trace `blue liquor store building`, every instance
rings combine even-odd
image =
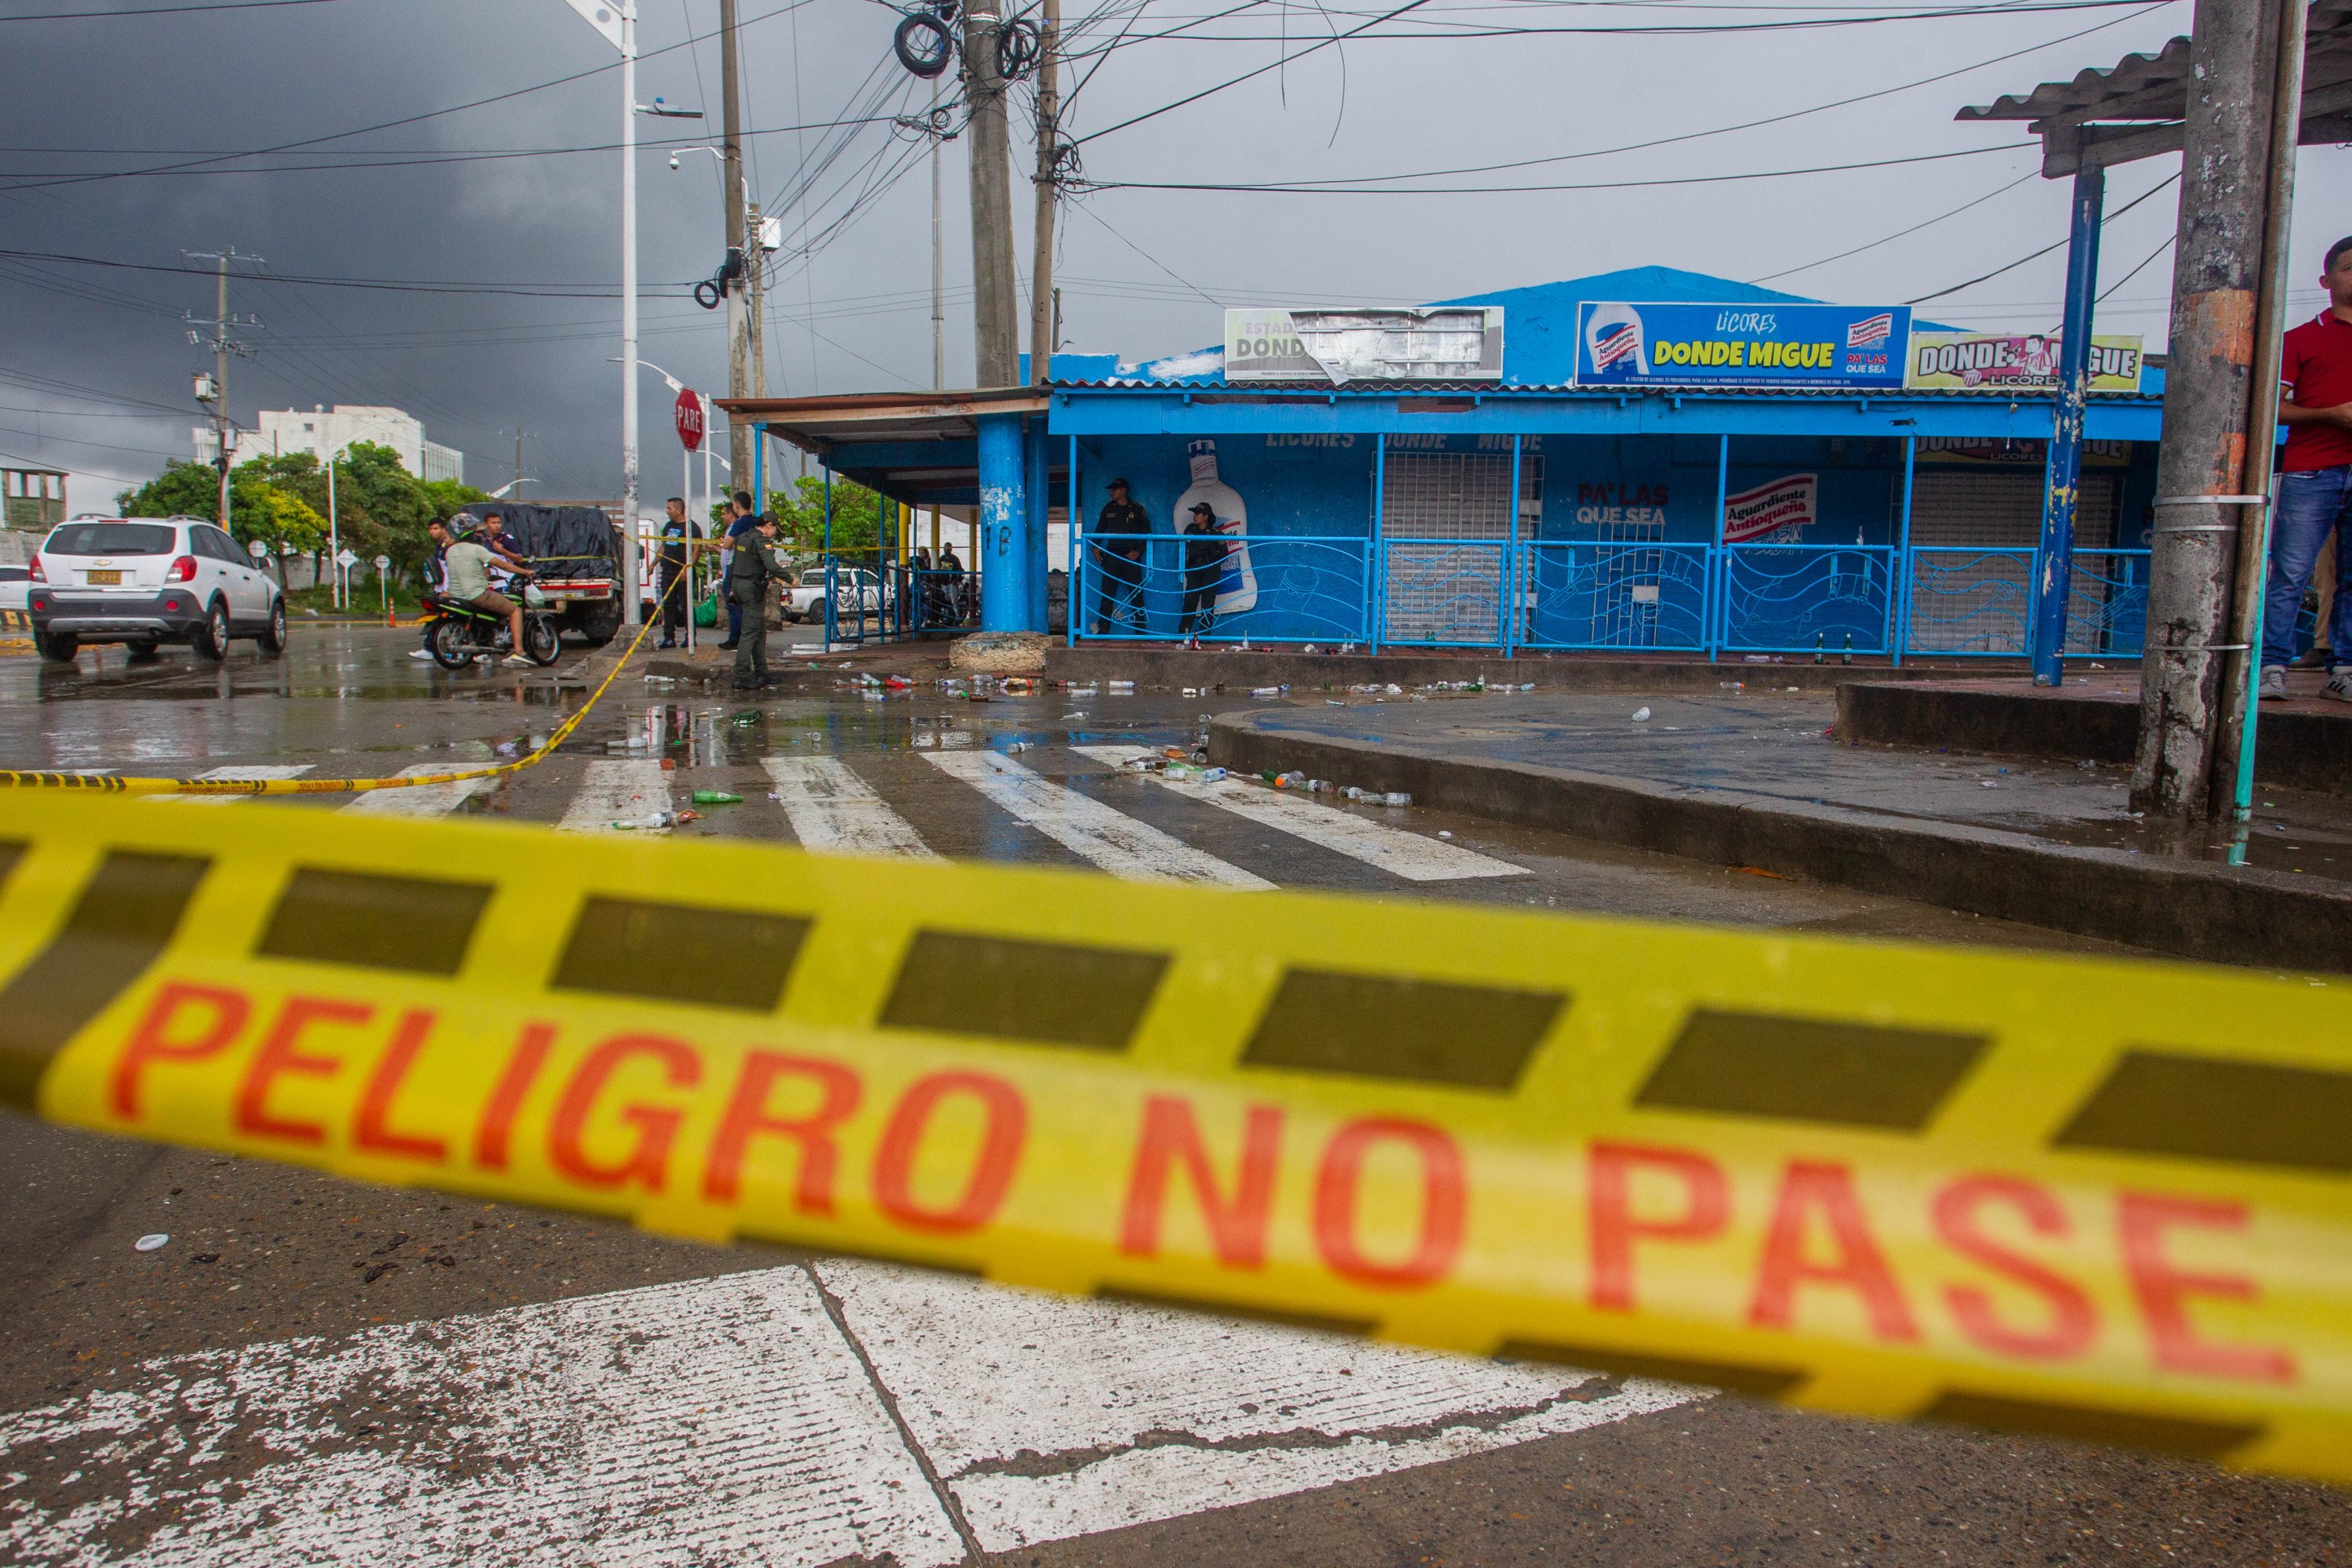
[[[1729,656],[1825,652],[1891,658],[2029,658],[2055,395],[2039,390],[1593,384],[1596,358],[1612,348],[1591,302],[1801,308],[1821,302],[1698,273],[1646,267],[1444,302],[1500,310],[1500,378],[1229,380],[1223,349],[1141,362],[1056,353],[1045,385],[960,392],[880,393],[732,402],[728,408],[885,498],[885,561],[909,557],[920,511],[986,512],[978,480],[981,432],[1019,426],[1026,486],[996,508],[1012,525],[982,531],[972,569],[1017,574],[1032,629],[1045,630],[1048,535],[1067,539],[1067,639],[1241,641],[1336,646]],[[2133,392],[2092,395],[2086,416],[2063,656],[2137,658],[2143,629],[2163,371],[2151,362]],[[1113,478],[1128,479],[1154,531],[1142,541],[1089,536]],[[1192,500],[1206,496],[1230,537],[1203,595],[1202,552],[1178,535]],[[890,634],[941,631],[933,596],[904,592],[886,620]],[[879,565],[872,551],[831,571]]]

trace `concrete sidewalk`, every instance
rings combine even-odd
[[[1750,687],[1713,696],[1514,695],[1294,700],[1219,717],[1211,729],[1215,760],[1248,771],[1297,768],[1342,784],[1410,792],[1420,803],[1783,875],[1802,876],[2203,959],[2352,971],[2352,800],[2266,786],[2242,866],[2231,866],[2226,832],[2173,835],[2127,814],[2127,768],[1852,743],[1837,737],[1835,700],[1822,691],[1761,691]]]

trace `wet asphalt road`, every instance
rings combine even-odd
[[[613,1226],[58,1131],[8,1116],[0,1154],[0,1562],[1012,1562],[1042,1563],[2334,1563],[2352,1552],[2352,1497],[2137,1456],[1789,1414],[1727,1396],[1611,1404],[1614,1388],[1570,1388],[1597,1413],[1589,1425],[1525,1415],[1513,1393],[1452,1370],[1261,1329],[1244,1354],[1192,1320],[1053,1318],[1065,1308],[866,1266],[656,1239]],[[1076,746],[1171,742],[1189,735],[1204,704],[1166,693],[953,703],[927,691],[878,702],[831,687],[838,675],[757,703],[622,683],[562,754],[452,808],[556,825],[667,755],[667,787],[743,794],[682,832],[789,840],[796,832],[767,760],[838,758],[920,842],[946,856],[1084,866],[1087,857],[932,759],[1028,745],[1013,761],[1191,854],[1274,884],[1848,932],[2089,950],[2095,943],[1913,905],[1427,812],[1366,813],[1375,822],[1498,860],[1519,874],[1415,882],[1114,771]],[[237,764],[366,776],[526,749],[579,698],[500,671],[446,677],[404,658],[414,634],[303,626],[287,659],[125,666],[113,649],[68,669],[0,658],[0,755],[15,765],[182,774]],[[782,1468],[738,1456],[681,1501],[642,1475],[685,1462],[654,1433],[645,1456],[515,1413],[508,1382],[561,1389],[553,1405],[661,1405],[700,1365],[729,1368],[781,1342],[842,1360],[831,1382],[761,1362],[726,1397],[761,1415],[745,1450],[791,1450]],[[578,1323],[609,1300],[704,1347],[667,1378],[580,1357]],[[1301,1409],[1348,1377],[1379,1384],[1377,1406],[1260,1418],[1247,1380],[1296,1361]],[[1043,1344],[1055,1362],[1018,1376],[1062,1387],[1050,1443],[1006,1415],[1008,1367]],[[507,1422],[525,1436],[450,1444]],[[595,1517],[598,1489],[639,1500]],[[336,809],[332,800],[226,809]],[[557,1513],[590,1522],[531,1534]],[[721,1327],[692,1341],[695,1312]]]

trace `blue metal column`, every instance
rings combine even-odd
[[[1385,616],[1385,560],[1382,538],[1384,500],[1386,434],[1376,433],[1374,483],[1365,588],[1370,597],[1365,620],[1370,653],[1379,654]]]
[[[1500,587],[1503,593],[1502,650],[1507,658],[1515,653],[1520,595],[1519,588],[1518,560],[1522,437],[1515,434],[1512,439],[1512,457],[1508,503],[1509,512],[1507,544],[1503,556]]]
[[[828,652],[837,639],[836,598],[837,577],[833,552],[832,531],[833,514],[831,469],[821,465],[823,479],[823,508],[822,562],[824,573],[825,624],[825,640]],[[860,624],[862,642],[862,615]]]
[[[1901,573],[1901,581],[1891,610],[1895,622],[1891,646],[1893,666],[1899,668],[1908,638],[1912,595],[1915,577],[1910,554],[1916,454],[1916,437],[1904,437],[1904,463],[1898,543],[1895,560],[1895,568]]]
[[[1023,546],[1026,561],[1029,621],[1026,629],[1043,634],[1049,629],[1048,601],[1050,485],[1050,459],[1045,417],[1041,415],[1027,419],[1024,440],[1025,475]]]
[[[1068,437],[1066,528],[1068,563],[1066,577],[1066,640],[1068,647],[1076,647],[1078,626],[1085,600],[1082,596],[1083,583],[1082,534],[1080,510],[1080,463],[1077,439],[1075,436]]]
[[[2030,646],[2035,686],[2061,686],[2079,485],[2105,182],[2105,167],[2092,163],[2074,175],[2058,394],[2047,468],[2047,479]]]
[[[979,547],[975,565],[982,574],[982,627],[993,633],[1027,630],[1029,598],[1025,581],[1027,558],[1022,537],[1025,517],[1023,437],[1020,415],[982,415],[978,420]]]
[[[1717,662],[1727,626],[1728,564],[1725,536],[1727,502],[1728,434],[1719,436],[1716,534],[1709,555],[1710,570],[1705,577],[1715,588],[1705,606],[1703,623],[1707,629],[1706,650],[1710,663]]]

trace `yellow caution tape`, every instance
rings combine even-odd
[[[499,776],[534,765],[554,752],[595,707],[656,623],[648,619],[584,703],[559,724],[543,743],[524,756],[499,764],[440,773],[372,778],[289,778],[247,779],[142,777],[91,773],[0,770],[0,789],[61,789],[110,795],[269,795],[346,794],[421,787]]]
[[[2180,965],[1920,947],[1326,896],[1130,885],[1051,870],[815,857],[779,847],[569,837],[504,826],[37,797],[13,801],[0,845],[0,1088],[57,1121],[459,1193],[609,1215],[682,1237],[756,1238],[981,1271],[995,1280],[1322,1324],[1405,1342],[1668,1376],[1874,1417],[1925,1416],[2180,1451],[2252,1469],[2352,1481],[2352,1010],[2339,984]]]

